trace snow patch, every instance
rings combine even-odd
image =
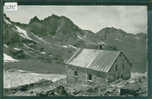
[[[22,49],[16,48],[14,48],[15,50],[20,51]]]
[[[19,70],[17,70],[12,72],[6,71],[4,71],[4,88],[10,88],[17,87],[23,85],[34,83],[35,83],[43,79],[45,80],[49,80],[54,82],[59,80],[61,79],[65,79],[66,77],[66,75],[56,74],[45,74],[33,73],[29,71]]]
[[[21,70],[15,70],[18,72],[23,73],[27,73],[29,71]]]
[[[19,32],[21,34],[19,35],[26,39],[32,40],[28,35],[26,31],[17,26],[14,26],[17,28],[17,32]]]
[[[135,83],[135,80],[130,80],[127,82],[131,83]]]
[[[143,73],[133,72],[135,73],[131,73],[131,77],[132,79],[140,77],[146,77],[147,76],[147,72]]]
[[[102,41],[100,41],[96,44],[101,45],[106,45],[106,43]]]
[[[29,49],[34,50],[34,49],[25,44],[23,44],[25,47]]]
[[[62,45],[62,47],[67,48],[72,48],[76,49],[78,48],[72,45]]]
[[[43,42],[44,43],[48,44],[48,42],[47,42],[42,38],[38,36],[31,32],[32,35],[37,39]]]
[[[77,35],[78,38],[82,40],[84,40],[82,39],[84,38],[79,35]]]
[[[41,54],[46,54],[46,52],[41,52]]]
[[[8,48],[8,45],[6,44],[4,44],[4,47]]]
[[[19,61],[15,59],[8,55],[4,53],[3,55],[4,57],[4,62],[17,62]]]
[[[62,47],[67,48],[69,47],[66,45],[62,45]]]
[[[78,48],[72,45],[67,45],[72,48],[76,49]]]

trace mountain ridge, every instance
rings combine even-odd
[[[97,49],[99,45],[97,45],[101,42],[104,42],[105,44],[104,50],[123,50],[124,52],[134,64],[135,67],[134,67],[133,71],[137,71],[142,72],[147,70],[145,69],[146,63],[146,34],[141,33],[139,34],[132,34],[128,33],[123,30],[112,27],[107,27],[102,29],[96,33],[93,32],[89,30],[84,30],[79,27],[73,23],[70,19],[64,16],[59,16],[55,15],[49,16],[41,20],[37,17],[35,17],[31,18],[31,21],[27,24],[23,24],[18,22],[14,22],[9,19],[5,14],[4,17],[4,34],[3,32],[4,38],[4,44],[8,46],[9,48],[4,47],[4,52],[11,56],[15,58],[23,59],[27,57],[29,58],[30,57],[51,62],[62,65],[64,62],[64,60],[68,59],[73,53],[76,49],[80,47],[83,48],[90,48]],[[22,50],[18,51],[17,51],[13,49],[16,48],[16,47]],[[137,70],[135,70],[139,67],[141,69]]]

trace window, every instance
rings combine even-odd
[[[118,71],[118,65],[115,66],[115,71]]]
[[[78,76],[78,72],[76,71],[74,71],[74,75],[77,76]]]
[[[88,80],[92,80],[92,75],[90,74],[88,74]]]

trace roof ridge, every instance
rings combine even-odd
[[[99,51],[103,51],[116,52],[121,52],[121,50],[108,50],[104,49],[106,50],[102,49],[94,49],[82,48],[83,49],[92,50]]]

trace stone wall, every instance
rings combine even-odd
[[[66,71],[67,69],[67,83],[70,84],[76,83],[80,84],[84,85],[82,84],[93,85],[101,85],[106,82],[106,73],[100,72],[99,72],[92,70],[87,69],[73,66],[67,66]],[[92,76],[92,80],[88,80],[88,74],[91,74]],[[74,74],[75,71],[77,71],[78,75],[77,76],[75,75]]]
[[[84,69],[79,68],[71,66],[67,66],[66,71],[67,69],[67,83],[70,83],[68,84],[73,83],[81,83],[81,84],[85,83],[86,78],[86,74]],[[74,72],[77,71],[78,75],[74,75]]]

